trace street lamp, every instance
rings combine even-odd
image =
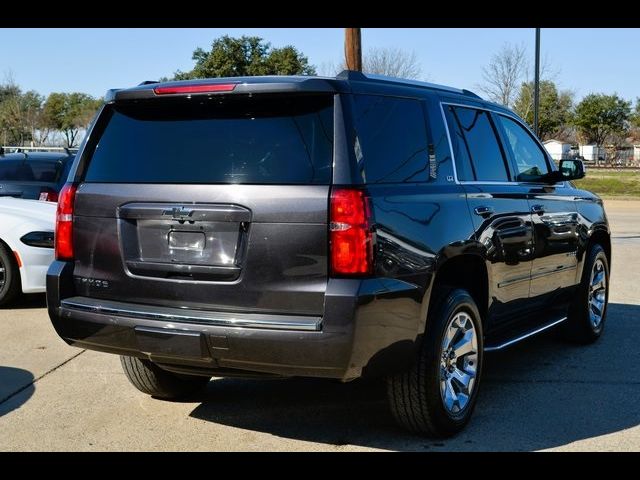
[[[535,68],[534,91],[534,131],[537,137],[539,135],[539,103],[540,61],[540,28],[535,28]]]

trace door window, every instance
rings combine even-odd
[[[458,141],[458,155],[462,154],[462,158],[457,159],[456,165],[461,165],[463,174],[461,180],[492,181],[509,182],[509,177],[504,155],[500,146],[493,123],[488,111],[458,106],[449,107],[453,118],[453,129]],[[472,171],[468,173],[466,165],[470,165]],[[467,178],[469,173],[473,173],[473,179]]]
[[[496,115],[504,129],[508,146],[511,150],[515,165],[516,171],[516,181],[525,182],[539,181],[549,170],[546,157],[542,150],[527,131],[523,127],[513,120],[503,115]]]

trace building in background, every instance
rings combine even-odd
[[[597,162],[600,160],[605,160],[606,155],[605,150],[603,147],[593,144],[587,145],[579,145],[579,155],[586,161],[593,162]]]
[[[543,142],[543,144],[548,152],[555,161],[557,161],[570,158],[571,147],[570,143],[554,139],[550,139]]]

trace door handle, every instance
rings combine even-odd
[[[536,204],[536,205],[531,206],[531,212],[535,214],[542,215],[545,213],[545,210],[543,205]]]
[[[494,213],[494,209],[492,207],[484,206],[479,206],[474,208],[474,212],[475,214],[486,218]]]

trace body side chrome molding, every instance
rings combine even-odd
[[[143,305],[137,306],[118,302],[102,301],[81,297],[72,297],[61,301],[62,313],[74,311],[88,312],[105,315],[111,315],[150,320],[157,320],[171,322],[207,324],[212,326],[252,328],[282,330],[305,331],[321,331],[321,317],[291,316],[264,314],[236,314],[225,312],[209,312],[147,306]]]
[[[543,277],[551,275],[555,273],[565,272],[567,271],[574,270],[578,267],[575,265],[565,265],[567,266],[563,266],[560,268],[556,268],[553,270],[548,270],[531,274],[531,280],[534,280]]]
[[[567,187],[564,181],[553,184],[549,184],[540,182],[520,182],[512,181],[514,182],[496,181],[462,181],[458,184],[465,185],[491,185],[522,186],[538,186],[560,188]]]

